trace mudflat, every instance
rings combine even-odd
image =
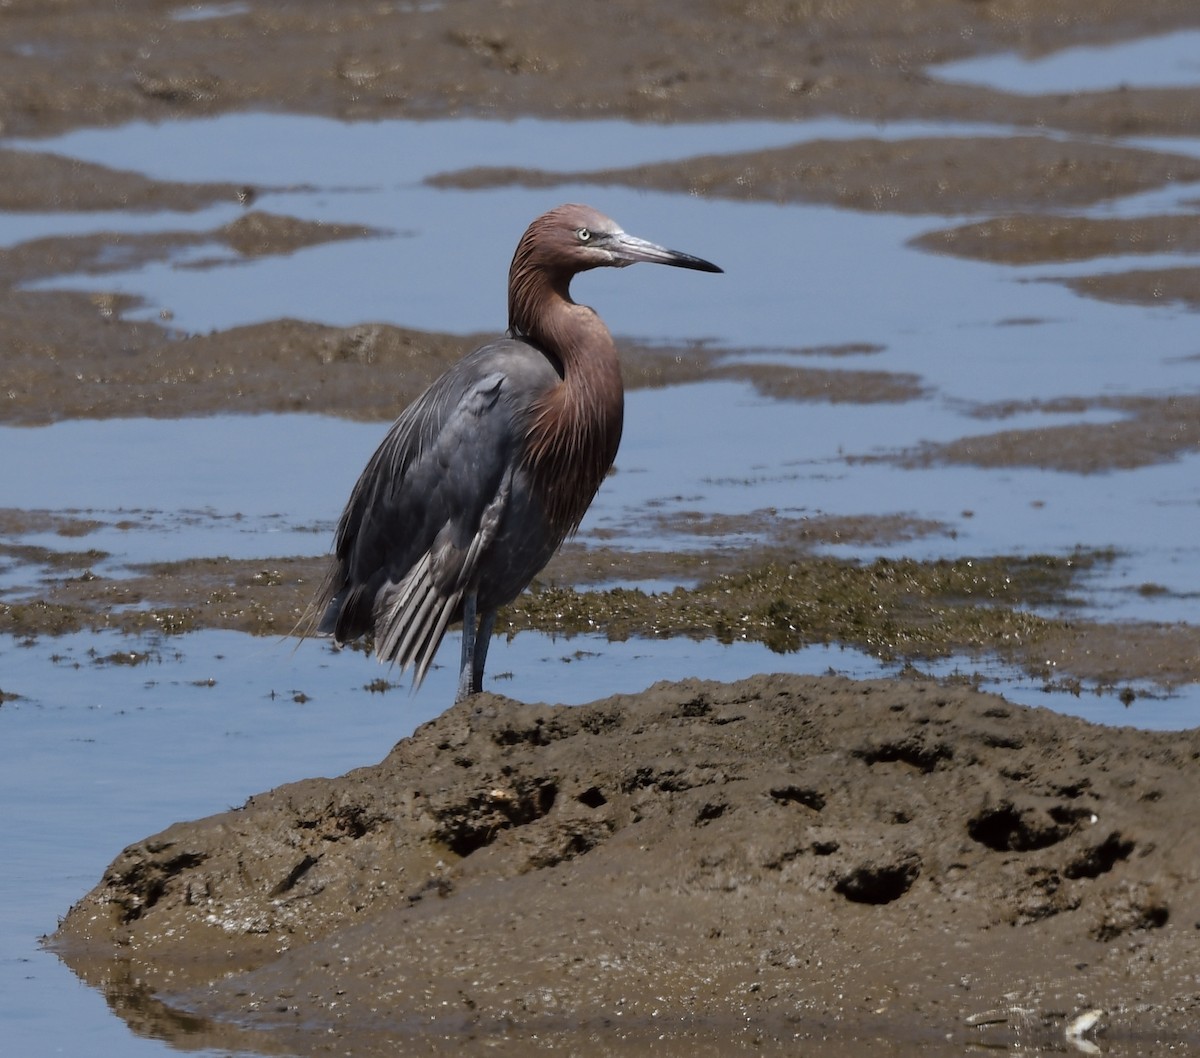
[[[689,681],[577,707],[529,705],[485,693],[454,707],[404,740],[377,766],[279,787],[224,815],[174,826],[127,848],[67,918],[54,942],[66,960],[131,1020],[147,1018],[147,1006],[188,1019],[191,1046],[263,1048],[291,1053],[491,1052],[499,1042],[604,1055],[653,1046],[655,1053],[787,1052],[798,1040],[838,1041],[831,1053],[853,1053],[868,1040],[958,1054],[965,1044],[1066,1047],[1069,1028],[1092,1011],[1113,1043],[1200,1045],[1195,943],[1200,921],[1200,835],[1189,819],[1200,772],[1200,736],[1108,729],[925,680],[866,681],[763,675],[731,685]]]
[[[572,709],[480,696],[421,728],[375,767],[265,792],[240,809],[133,843],[68,915],[51,943],[138,1030],[194,1045],[294,1054],[561,1050],[579,1054],[765,1052],[821,1040],[826,1053],[959,1053],[967,1043],[1108,1049],[1113,1054],[1200,1047],[1198,840],[1189,822],[1200,761],[1198,738],[1100,727],[921,678],[868,682],[764,675],[735,685],[680,683]],[[1198,88],[1021,96],[927,77],[927,65],[1007,47],[1035,53],[1200,25],[1194,0],[1134,4],[1064,0],[642,3],[236,3],[203,10],[151,0],[115,5],[17,1],[0,6],[0,132],[30,138],[85,126],[265,108],[352,118],[539,115],[663,121],[837,115],[884,120],[947,119],[1086,134],[1159,137],[1200,132]],[[372,324],[342,330],[286,319],[200,336],[123,318],[120,298],[25,289],[29,279],[111,267],[102,238],[48,238],[0,250],[0,419],[17,424],[76,417],[310,410],[384,420],[465,348],[463,339]],[[1198,175],[1195,161],[1169,151],[1029,137],[828,143],[620,172],[584,158],[573,181],[626,182],[719,195],[946,215],[994,211],[996,220],[927,236],[929,250],[990,259],[1081,261],[1122,240],[1152,249],[1195,225],[1099,226],[1071,209]],[[249,257],[364,232],[316,227],[254,209],[255,188],[176,183],[0,148],[0,202],[8,210],[190,209],[219,200],[245,203],[244,219],[208,236]],[[1196,447],[1195,399],[1146,400],[1126,408],[1139,444],[1098,445],[1090,432],[1023,431],[904,457],[1103,469]],[[167,578],[150,568],[138,588],[153,602],[168,592],[254,591],[257,632],[287,618],[312,570],[254,581],[249,571],[192,564]],[[1149,302],[1163,290],[1197,303],[1194,269],[1064,279],[1088,296]],[[656,385],[730,371],[711,351],[627,349],[631,385]],[[56,609],[0,606],[6,631],[100,624],[108,599],[85,585]],[[1200,665],[1194,633],[1144,629],[1137,657],[1185,679]],[[1063,652],[1110,663],[1121,652],[1103,629],[1043,629]],[[445,183],[554,183],[531,162],[530,170],[446,173]],[[826,385],[801,368],[754,377],[798,400]],[[167,257],[197,235],[180,231],[125,247],[148,261]],[[918,390],[919,379],[857,372],[884,401]],[[211,603],[190,609],[191,627],[234,621]],[[402,381],[378,398],[362,379],[381,369]],[[585,561],[559,566],[566,584],[587,581]],[[761,578],[746,577],[746,609],[762,601]],[[1036,214],[1054,207],[1052,230]]]

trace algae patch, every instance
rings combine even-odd
[[[500,614],[497,634],[537,631],[554,635],[599,634],[616,641],[637,637],[759,642],[782,655],[815,644],[851,646],[886,661],[918,662],[961,655],[971,658],[997,657],[1055,685],[1077,693],[1081,680],[1111,686],[1147,679],[1166,687],[1200,680],[1200,637],[1188,626],[1144,624],[1112,626],[1069,616],[1082,576],[1117,557],[1110,551],[1082,551],[1060,556],[1000,556],[946,560],[881,559],[867,563],[808,553],[774,543],[738,549],[720,547],[684,555],[609,550],[564,556],[547,573],[561,582],[541,581]],[[293,631],[324,570],[324,558],[252,560],[216,558],[135,566],[127,577],[70,572],[41,580],[40,595],[0,598],[0,632],[19,637],[53,636],[91,629],[180,634],[206,628],[229,629],[255,635],[287,636]],[[629,585],[639,578],[665,579],[680,586],[655,594]],[[585,590],[580,585],[598,581],[623,586]],[[352,647],[370,650],[365,640]]]
[[[743,552],[740,568],[728,560],[712,566],[703,553],[691,556],[692,571],[721,570],[694,585],[655,595],[630,587],[588,591],[541,583],[502,613],[499,627],[510,634],[527,629],[563,634],[601,631],[610,638],[686,636],[723,642],[754,639],[781,653],[812,643],[845,642],[884,657],[938,657],[955,651],[995,650],[1030,641],[1064,623],[1029,612],[1030,605],[1068,606],[1075,576],[1106,556],[1086,552],[1067,556],[1004,557],[931,561],[880,559],[869,564],[763,546]],[[322,559],[278,559],[267,563],[219,558],[138,566],[130,577],[66,577],[50,582],[41,598],[9,600],[0,605],[0,630],[17,635],[59,634],[87,627],[177,633],[210,626],[278,636],[290,632],[321,574]],[[608,574],[619,578],[623,570],[620,553],[609,553]],[[641,575],[647,573],[644,554],[630,567]],[[679,578],[678,555],[668,575]]]
[[[1047,604],[1070,605],[1069,591],[1076,574],[1098,561],[1098,554],[1079,554],[1063,558],[1047,556],[922,561],[881,559],[868,564],[817,556],[797,560],[773,559],[743,572],[720,575],[691,588],[655,595],[624,587],[601,592],[580,592],[570,588],[548,588],[523,595],[504,615],[509,633],[533,627],[567,634],[599,630],[616,640],[632,636],[714,638],[724,643],[740,640],[760,641],[776,652],[794,651],[808,644],[837,642],[858,647],[885,659],[939,657],[962,651],[1008,652],[1064,626],[1063,621],[1037,615],[1022,607]]]

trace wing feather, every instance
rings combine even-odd
[[[335,532],[335,559],[300,627],[301,633],[333,634],[340,643],[373,632],[378,658],[412,668],[418,685],[424,676],[449,625],[461,617],[462,599],[477,581],[507,511],[523,438],[520,413],[537,393],[558,380],[542,355],[521,340],[501,340],[471,354],[441,377],[397,419],[359,477]]]

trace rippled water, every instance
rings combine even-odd
[[[911,237],[960,219],[854,213],[821,206],[775,206],[570,184],[554,189],[438,190],[421,183],[427,175],[470,165],[524,165],[571,172],[832,137],[1006,134],[1005,129],[834,121],[657,127],[610,122],[383,122],[348,125],[315,118],[243,115],[81,132],[26,146],[170,179],[238,181],[264,188],[255,206],[303,218],[370,225],[390,234],[249,261],[208,246],[203,270],[181,258],[110,275],[58,277],[46,284],[139,295],[149,318],[167,310],[181,329],[198,331],[289,315],[340,325],[376,320],[459,333],[501,329],[507,259],[526,221],[556,201],[582,197],[618,218],[631,232],[717,260],[728,272],[717,278],[646,268],[580,277],[575,295],[598,306],[617,335],[666,340],[710,339],[758,359],[796,363],[787,348],[874,342],[884,352],[864,358],[805,356],[803,365],[918,373],[930,395],[898,405],[787,403],[727,381],[630,394],[618,473],[607,482],[584,527],[642,547],[684,547],[688,541],[647,531],[645,510],[737,514],[773,507],[790,516],[904,513],[947,522],[957,535],[838,553],[936,556],[1116,548],[1118,559],[1088,584],[1087,614],[1162,621],[1191,620],[1200,584],[1198,458],[1087,476],[1024,469],[920,468],[846,460],[988,430],[967,412],[974,402],[1197,391],[1200,371],[1194,314],[1170,307],[1113,306],[1081,298],[1045,277],[1129,267],[1121,258],[1075,266],[1001,266],[934,256],[908,246]],[[382,671],[362,654],[210,631],[169,639],[88,634],[30,642],[0,639],[0,688],[23,696],[0,707],[0,783],[8,806],[0,911],[0,1053],[162,1054],[164,1043],[135,1037],[33,941],[94,881],[121,846],[179,819],[220,810],[277,783],[369,763],[451,699],[451,670],[437,669],[419,694],[365,689]],[[20,542],[109,551],[104,572],[118,576],[130,562],[207,555],[266,557],[322,552],[349,485],[384,428],[322,417],[285,416],[61,423],[37,429],[0,428],[0,492],[7,507],[82,513],[102,526],[81,540],[29,533]],[[872,675],[886,670],[857,652],[823,648],[776,656],[754,644],[604,641],[523,635],[494,647],[489,687],[521,698],[577,702],[688,675],[730,678],[770,669]],[[1001,666],[983,670],[1010,697],[1112,723],[1188,727],[1200,716],[1195,688],[1125,707],[1112,695],[1056,696]],[[235,206],[190,213],[0,214],[0,245],[51,234],[207,230],[237,218]],[[1196,187],[1176,187],[1096,207],[1096,216],[1182,211]],[[41,570],[15,563],[0,569],[0,587],[36,593]],[[1111,419],[1108,411],[1009,418],[1002,428]],[[1167,594],[1137,591],[1147,582],[1172,586]],[[202,16],[235,5],[191,5]],[[1200,153],[1200,142],[1178,142],[1171,149]]]

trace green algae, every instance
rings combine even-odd
[[[509,635],[528,630],[566,636],[587,633],[611,639],[685,637],[722,643],[756,641],[781,654],[814,644],[851,646],[888,661],[917,662],[957,655],[999,657],[1048,682],[1082,677],[1112,683],[1141,677],[1171,685],[1192,680],[1200,669],[1200,644],[1187,628],[1144,624],[1109,626],[1071,616],[1081,576],[1116,557],[1111,551],[1079,551],[1065,555],[999,556],[924,561],[882,558],[867,564],[814,553],[800,548],[765,545],[741,549],[721,547],[674,555],[604,549],[596,564],[575,555],[533,588],[500,613],[496,632]],[[284,637],[292,633],[324,572],[325,558],[246,560],[207,558],[134,567],[128,576],[79,576],[70,570],[42,581],[42,597],[0,600],[0,632],[20,637],[51,636],[94,629],[175,635],[210,627]],[[680,585],[656,594],[627,585],[646,578]],[[588,583],[626,585],[586,590]],[[349,646],[370,651],[369,639]]]
[[[687,636],[721,641],[755,640],[783,653],[809,643],[844,642],[884,656],[938,656],[961,649],[1002,649],[1006,644],[1025,643],[1065,623],[1031,612],[1030,606],[1069,606],[1076,576],[1111,555],[1089,552],[1062,556],[964,558],[955,560],[879,559],[870,563],[770,549],[743,552],[742,569],[727,560],[714,567],[703,552],[687,556],[690,575],[721,570],[694,585],[654,595],[630,586],[593,591],[554,585],[536,585],[502,613],[500,627],[511,633],[529,629],[564,634],[600,631],[611,638]],[[146,565],[130,578],[65,578],[50,584],[44,598],[0,603],[0,630],[16,635],[59,634],[91,627],[176,633],[207,627],[232,628],[263,635],[289,633],[321,573],[321,559],[245,562],[218,558]],[[681,577],[680,556],[662,556],[668,577]],[[625,574],[617,554],[609,554],[605,569],[612,579]],[[643,554],[633,568],[647,575]]]
[[[743,572],[716,576],[691,589],[679,588],[660,595],[629,588],[584,592],[568,588],[547,588],[521,596],[503,615],[510,633],[530,628],[562,633],[601,632],[616,640],[632,636],[714,638],[725,644],[739,640],[758,641],[781,654],[811,644],[845,643],[885,658],[938,657],[961,651],[1011,652],[1067,625],[1065,621],[1039,615],[1027,607],[1071,604],[1070,590],[1078,574],[1105,556],[1090,553],[1067,556],[998,557],[932,561],[879,559],[868,565],[826,557],[768,561]]]

